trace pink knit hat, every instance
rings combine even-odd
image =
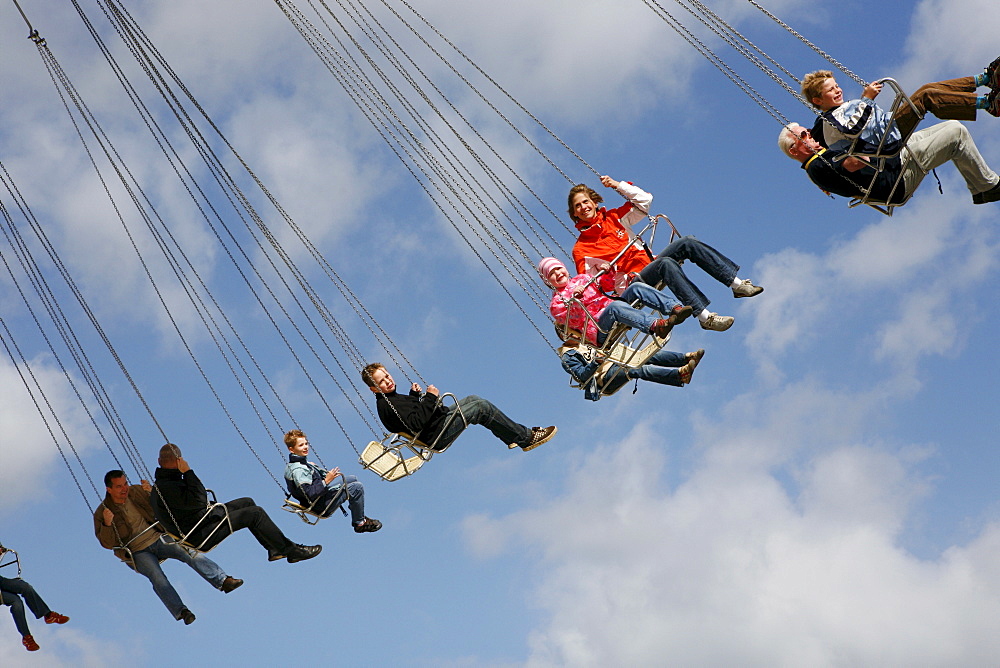
[[[552,287],[548,280],[548,277],[552,270],[558,267],[566,268],[565,264],[559,260],[553,257],[547,257],[540,260],[537,266],[538,273],[546,284]]]

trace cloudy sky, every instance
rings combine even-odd
[[[67,266],[146,400],[155,424],[43,256],[39,267],[54,284],[143,461],[132,467],[118,444],[106,447],[44,342],[7,269],[0,273],[0,315],[42,385],[81,461],[65,464],[9,356],[0,357],[0,542],[20,552],[24,576],[70,624],[30,626],[43,651],[26,654],[6,613],[0,611],[0,665],[222,664],[271,665],[293,661],[416,666],[598,665],[987,666],[1000,662],[1000,529],[998,419],[992,395],[1000,365],[990,340],[1000,323],[993,282],[1000,260],[997,205],[976,206],[950,164],[927,179],[911,202],[891,218],[826,197],[775,147],[779,125],[685,43],[642,2],[412,3],[414,7],[589,165],[654,193],[653,210],[732,257],[765,293],[739,302],[695,267],[687,272],[736,324],[725,334],[680,326],[669,345],[677,350],[708,349],[692,385],[682,389],[644,385],[592,404],[568,386],[537,311],[515,277],[499,274],[512,299],[472,251],[364,116],[365,100],[345,92],[274,3],[211,2],[129,3],[134,16],[242,157],[382,325],[424,379],[449,392],[487,396],[520,423],[560,425],[558,438],[529,454],[510,452],[477,426],[412,478],[388,484],[361,470],[355,453],[373,433],[330,378],[319,381],[346,437],[278,337],[162,156],[72,5],[51,0],[19,2],[235,327],[245,337],[290,414],[262,418],[246,401],[119,183],[109,185],[125,222],[115,213],[14,4],[0,6],[0,160]],[[228,596],[214,591],[182,564],[167,562],[164,569],[198,620],[189,627],[173,621],[142,578],[127,570],[93,536],[90,515],[117,456],[134,479],[152,467],[164,432],[221,500],[252,495],[295,542],[325,545],[321,557],[301,564],[271,563],[246,531],[229,539],[210,556],[246,585]],[[997,55],[998,13],[986,0],[873,3],[849,0],[831,8],[782,0],[769,7],[864,79],[893,75],[905,87],[978,72]],[[569,181],[597,184],[595,174],[530,123],[523,125],[570,181],[507,131],[440,63],[417,61],[549,207],[529,206],[563,253],[574,241],[560,217]],[[323,461],[358,475],[367,488],[367,511],[386,525],[378,534],[355,535],[341,516],[310,527],[280,510],[283,429],[303,427]],[[824,62],[742,2],[709,3],[796,75],[825,67]],[[718,52],[792,120],[812,121],[808,110],[722,47]],[[368,360],[386,358],[332,287],[320,293]],[[221,199],[180,129],[158,107],[156,117],[213,202]],[[320,272],[244,175],[240,181],[295,258],[315,280]],[[1000,165],[1000,123],[983,113],[969,128],[987,161]],[[130,76],[144,80],[93,0],[80,4]],[[351,369],[333,375],[356,397],[366,395]],[[386,21],[399,43],[420,59],[414,37]],[[202,362],[225,411],[195,367],[185,345]],[[505,113],[513,107],[495,88],[481,89]],[[248,256],[268,277],[265,251],[248,247]],[[6,188],[0,201],[29,235]],[[661,5],[693,28],[693,19],[671,2]],[[504,206],[484,204],[488,221]],[[839,78],[851,97],[859,87]]]

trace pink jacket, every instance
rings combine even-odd
[[[579,304],[568,305],[569,300],[573,299],[574,291],[579,290],[592,279],[588,274],[580,274],[570,279],[566,286],[555,291],[550,306],[550,311],[559,327],[567,325],[567,316],[569,327],[581,332],[586,328],[585,335],[587,342],[597,345],[597,328],[595,322],[600,315],[611,301],[598,288],[596,283],[586,287],[578,300],[584,304],[582,309]],[[597,282],[603,290],[610,292],[614,289],[614,274],[603,274]],[[584,307],[592,318],[587,318]]]

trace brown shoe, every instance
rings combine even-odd
[[[26,649],[30,652],[39,650],[40,648],[36,641],[33,639],[32,635],[27,635],[22,637],[22,643]]]
[[[220,590],[224,593],[229,593],[241,586],[245,582],[241,579],[239,579],[229,576],[227,576],[221,585]]]
[[[69,621],[69,617],[58,613],[53,611],[51,611],[45,616],[44,620],[46,624],[64,624]]]
[[[672,309],[671,313],[667,319],[671,325],[675,325],[683,323],[693,312],[693,308],[689,305],[677,305]]]
[[[366,517],[361,523],[354,526],[354,530],[356,533],[375,532],[382,528],[382,524],[379,520]]]
[[[673,325],[668,317],[668,319],[656,319],[650,327],[649,333],[660,338],[664,338],[669,334],[672,329]]]
[[[557,426],[550,426],[548,427],[536,427],[532,428],[531,435],[526,444],[521,446],[523,451],[529,451],[549,441],[557,433]]]

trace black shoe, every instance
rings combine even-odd
[[[991,202],[1000,201],[1000,181],[999,183],[989,190],[979,193],[973,194],[973,200],[974,204],[982,204]]]
[[[318,555],[322,549],[322,545],[308,546],[296,544],[292,550],[290,550],[287,556],[287,561],[290,563],[294,563],[312,558]]]
[[[375,519],[365,517],[363,522],[354,526],[354,530],[356,533],[375,532],[382,528],[382,523]]]
[[[241,579],[234,578],[230,576],[227,576],[221,585],[220,588],[223,593],[229,593],[242,586],[244,581]]]
[[[273,561],[277,561],[286,558],[286,555],[278,552],[268,552],[268,560],[269,562]]]
[[[180,614],[180,618],[184,623],[185,625],[189,625],[195,621],[196,617],[189,609],[183,608]]]
[[[986,85],[994,90],[1000,89],[1000,57],[998,57],[985,68],[985,72],[988,78]]]

